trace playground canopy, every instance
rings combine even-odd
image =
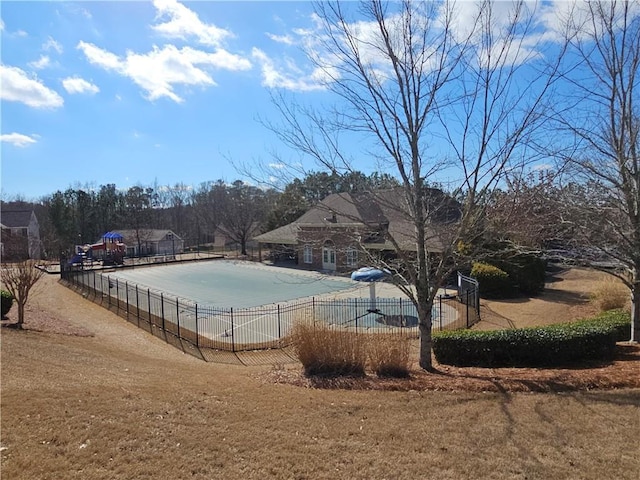
[[[105,233],[102,237],[103,239],[120,240],[124,239],[123,238],[123,236],[119,233],[113,231]]]

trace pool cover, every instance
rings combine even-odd
[[[269,266],[251,262],[213,260],[183,264],[165,265],[117,271],[108,275],[133,283],[192,301],[199,304],[227,308],[247,308],[288,301],[300,298],[324,295],[358,287],[358,283],[349,279],[312,272]]]

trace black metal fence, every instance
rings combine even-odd
[[[206,359],[203,350],[212,350],[236,352],[249,350],[281,348],[289,344],[288,334],[295,322],[323,322],[338,328],[365,333],[391,333],[418,338],[418,321],[416,309],[407,298],[384,298],[306,299],[252,308],[222,308],[201,304],[127,281],[97,270],[66,270],[60,273],[62,280],[81,294],[142,328],[193,355]],[[473,306],[473,291],[467,289],[462,297],[449,295],[436,297],[432,312],[433,330],[468,328],[479,320],[479,313]]]

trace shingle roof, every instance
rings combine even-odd
[[[295,221],[282,227],[255,237],[257,241],[265,243],[296,244],[298,232],[303,228],[335,228],[355,226],[366,227],[373,231],[386,232],[402,250],[414,250],[416,242],[414,225],[410,215],[408,205],[402,189],[397,188],[386,190],[354,194],[344,193],[330,195]],[[437,189],[428,189],[425,204],[435,222],[449,222],[459,217],[459,204],[452,198]],[[428,230],[427,247],[432,252],[442,251],[443,243],[436,228]],[[383,249],[394,249],[391,241],[382,237],[362,239],[368,248]]]
[[[8,211],[3,209],[0,213],[0,223],[5,227],[10,228],[14,228],[27,227],[31,220],[32,210],[22,210]]]

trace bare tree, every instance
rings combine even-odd
[[[35,260],[29,260],[14,264],[4,264],[0,269],[0,278],[6,290],[9,291],[14,298],[18,306],[18,321],[15,327],[21,329],[24,322],[25,307],[32,289],[44,274],[44,270],[39,269]]]
[[[483,211],[493,190],[508,170],[520,168],[527,157],[526,143],[542,118],[543,102],[556,78],[561,51],[553,64],[543,60],[541,37],[530,36],[534,27],[533,16],[525,1],[512,4],[487,1],[455,7],[454,3],[413,1],[389,2],[371,0],[359,3],[357,10],[351,3],[321,2],[316,5],[316,13],[323,30],[310,57],[315,61],[316,77],[324,78],[326,90],[334,94],[335,104],[329,111],[320,111],[276,97],[284,125],[273,125],[271,129],[282,141],[333,173],[352,170],[352,160],[341,147],[340,136],[345,133],[362,139],[362,145],[370,146],[367,156],[378,162],[382,170],[394,172],[399,178],[404,198],[402,204],[387,207],[402,210],[412,230],[409,249],[392,238],[399,263],[393,266],[398,287],[410,297],[418,312],[421,343],[420,367],[432,369],[432,307],[438,290],[455,268],[459,241],[472,241],[481,234]],[[461,198],[461,215],[457,222],[438,222],[442,203],[435,202],[430,185],[445,180],[452,197]],[[436,255],[432,246],[440,244]]]
[[[220,229],[224,231],[228,236],[232,240],[240,245],[241,255],[247,255],[247,244],[250,239],[261,227],[266,217],[267,203],[267,196],[264,191],[254,186],[248,185],[238,180],[231,185],[226,187],[223,206],[220,213]]]
[[[568,152],[561,156],[570,181],[584,186],[589,192],[589,201],[582,201],[571,196],[565,198],[575,230],[583,242],[597,252],[601,258],[617,264],[618,268],[605,270],[619,278],[630,288],[632,300],[632,341],[640,341],[640,64],[640,3],[636,1],[614,1],[585,1],[571,18],[569,25],[572,31],[571,53],[577,57],[575,67],[567,78],[571,95],[567,96],[568,104],[557,116],[560,126],[569,133]]]

